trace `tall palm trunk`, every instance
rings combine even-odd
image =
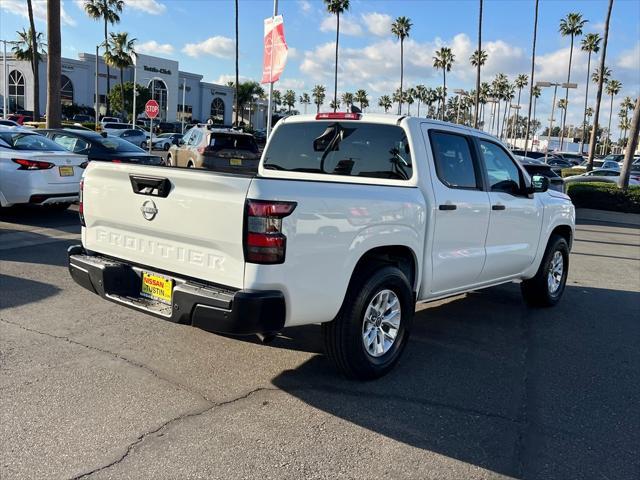
[[[563,148],[564,142],[564,133],[566,121],[566,118],[568,114],[568,94],[569,88],[566,88],[565,99],[565,107],[563,111],[562,125],[560,135],[561,135],[560,140],[560,150],[564,149]],[[567,80],[567,85],[570,81],[571,67],[572,63],[572,59],[574,40],[574,35],[572,34],[571,36],[569,64]]]
[[[40,114],[39,75],[39,65],[38,54],[37,37],[35,27],[32,4],[32,0],[27,0],[28,13],[31,35],[30,42],[31,40],[31,52],[32,50],[31,66],[34,79],[33,88],[33,117],[34,121],[40,121]]]
[[[447,67],[443,66],[443,85],[442,106],[442,117],[441,117],[443,121],[445,120],[446,100],[446,68]]]
[[[584,142],[586,133],[586,119],[588,100],[589,86],[590,68],[591,56],[592,52],[590,50],[588,53],[588,64],[586,82],[585,96],[584,107],[583,120],[582,124],[583,126],[581,138],[580,149],[580,153],[583,153]]]
[[[336,112],[338,104],[337,99],[337,88],[338,66],[339,44],[339,37],[340,21],[339,19],[340,15],[339,10],[336,14],[337,25],[336,34],[335,62],[334,83],[334,96],[333,111]]]
[[[499,100],[497,103],[496,130],[495,135],[498,136],[500,128],[500,117],[501,107],[501,103]]]
[[[599,75],[598,87],[596,97],[596,101],[594,110],[593,123],[590,141],[587,171],[591,171],[593,168],[593,161],[595,153],[598,126],[601,100],[603,87],[604,75]],[[613,6],[613,0],[609,0],[607,15],[605,22],[604,34],[602,52],[600,58],[600,72],[604,72],[605,67],[606,53],[608,41],[609,26],[611,14]]]
[[[60,19],[60,0],[49,0],[47,3],[47,32],[48,44],[47,67],[47,95],[46,128],[59,128],[61,125],[61,104],[60,100],[61,74],[61,42]]]
[[[532,49],[531,74],[530,77],[531,79],[529,91],[529,98],[528,107],[527,124],[525,134],[525,139],[524,154],[526,157],[528,150],[528,140],[530,129],[530,122],[531,120],[533,93],[535,85],[534,81],[535,65],[535,58],[537,35],[538,11],[539,4],[539,0],[536,0],[535,3],[534,26]]]
[[[518,107],[514,116],[516,118],[513,120],[511,137],[515,139],[517,134],[517,130],[516,126],[519,114],[520,103],[521,97],[521,88],[519,88],[518,91],[518,97],[517,103]]]
[[[239,29],[238,0],[235,0],[235,99],[236,121],[236,125],[238,125],[238,116],[240,115],[239,106]],[[273,43],[271,48],[274,48]],[[272,37],[273,40],[273,34]]]
[[[536,118],[536,115],[537,99],[538,98],[534,97],[533,104],[533,119],[535,122]],[[525,140],[526,142],[526,139]]]
[[[631,165],[633,161],[634,155],[638,145],[638,139],[640,132],[640,96],[636,101],[634,112],[630,127],[629,142],[626,148],[623,164],[619,181],[619,186],[624,189],[627,189],[629,184],[629,178],[631,170]]]
[[[480,60],[482,49],[481,51],[482,26],[483,0],[479,0],[479,11],[478,34],[478,59],[476,75],[476,84],[475,107],[473,128],[478,128],[478,115],[480,92],[480,86],[481,64]]]
[[[418,99],[417,108],[417,116],[420,117],[420,99]]]
[[[105,62],[106,63],[107,77],[107,89],[105,97],[106,97],[106,115],[110,115],[110,102],[109,98],[110,86],[110,68],[109,64]],[[104,48],[106,49],[108,45],[108,25],[106,17],[104,23]]]
[[[124,85],[124,79],[123,68],[120,68],[120,83],[121,103],[123,111],[124,112],[120,112],[125,114],[125,122],[126,120],[126,110],[125,106]]]
[[[400,86],[400,93],[399,100],[398,113],[400,116],[402,111],[403,95],[403,38],[400,39],[401,55],[401,65]]]
[[[611,128],[612,116],[613,106],[614,96],[612,93],[610,101],[610,111],[608,124],[607,133],[607,145],[610,149],[611,143]]]

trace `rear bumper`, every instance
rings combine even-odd
[[[286,310],[284,296],[280,291],[233,291],[212,286],[199,284],[169,275],[162,275],[174,279],[173,297],[172,306],[140,296],[141,274],[142,268],[97,255],[90,255],[78,244],[68,249],[68,264],[71,277],[81,286],[107,300],[177,323],[189,324],[212,332],[236,335],[263,334],[271,334],[279,332],[284,326]]]

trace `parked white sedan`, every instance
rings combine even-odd
[[[69,152],[48,138],[33,131],[12,127],[0,127],[0,208],[20,204],[52,205],[58,208],[66,208],[79,198],[79,184],[84,169],[87,165],[87,157]]]
[[[565,186],[571,183],[588,182],[617,183],[620,177],[621,170],[617,169],[604,169],[598,169],[578,175],[571,176],[564,178]],[[640,181],[638,181],[638,176],[632,173],[629,182],[630,185],[639,185]]]

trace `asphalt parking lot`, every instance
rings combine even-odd
[[[548,479],[640,479],[640,228],[623,222],[580,221],[572,255],[569,282],[562,304],[551,310],[529,310],[523,305],[517,285],[507,285],[420,307],[410,344],[397,369],[382,380],[359,384],[338,378],[322,354],[318,325],[291,329],[267,346],[252,338],[235,340],[153,318],[101,300],[73,283],[66,270],[66,247],[78,242],[77,213],[18,209],[0,217],[0,478],[168,478],[281,478]]]

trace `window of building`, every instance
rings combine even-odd
[[[225,111],[225,105],[223,100],[219,98],[214,98],[211,104],[211,113],[210,115],[214,122],[219,123],[224,123]]]
[[[160,111],[159,116],[160,121],[166,121],[168,98],[168,92],[167,87],[164,81],[160,79],[152,79],[149,84],[149,88],[152,93],[152,98],[158,102]]]
[[[8,81],[8,89],[9,111],[14,112],[25,109],[25,79],[22,73],[16,70],[12,70],[9,74]]]
[[[192,112],[192,106],[190,105],[185,105],[184,108],[184,113],[187,114],[191,114]],[[183,111],[183,106],[182,104],[178,104],[177,109],[177,113],[181,114]]]
[[[72,83],[70,79],[65,75],[61,75],[61,105],[72,105],[74,97],[74,88]]]

